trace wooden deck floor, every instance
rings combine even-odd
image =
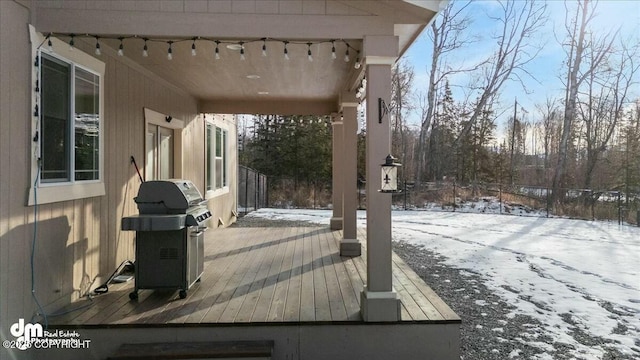
[[[256,228],[231,227],[207,232],[205,243],[205,265],[202,280],[190,289],[185,299],[180,299],[176,291],[140,290],[138,301],[131,301],[128,296],[134,286],[133,282],[110,285],[108,293],[95,297],[90,306],[50,320],[50,326],[64,326],[136,324],[203,324],[355,322],[360,322],[360,293],[366,280],[366,255],[354,258],[340,257],[338,251],[341,232],[319,227],[290,227]],[[394,287],[402,302],[402,321],[438,323],[459,322],[459,317],[394,253],[393,258]],[[358,235],[364,246],[366,235],[363,228]],[[89,302],[84,300],[69,307],[76,308]]]

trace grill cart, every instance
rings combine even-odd
[[[139,289],[180,289],[179,296],[184,300],[188,289],[202,276],[204,257],[204,232],[208,228],[204,225],[212,215],[206,206],[206,201],[196,187],[189,180],[171,179],[172,180],[150,181],[142,183],[135,201],[139,211],[138,215],[123,218],[121,228],[127,231],[136,231],[135,289],[129,295],[130,299],[137,300]]]

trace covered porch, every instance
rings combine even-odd
[[[430,358],[439,359],[459,357],[459,318],[397,255],[393,254],[393,285],[400,301],[400,320],[389,322],[363,322],[360,309],[360,297],[367,275],[366,257],[342,257],[339,253],[342,231],[321,227],[233,227],[207,232],[205,248],[205,268],[202,281],[190,289],[186,299],[180,299],[176,291],[141,290],[138,302],[131,301],[128,296],[134,282],[110,285],[108,293],[72,304],[64,311],[91,304],[85,308],[51,320],[49,329],[76,331],[81,337],[93,341],[90,350],[59,354],[66,357],[77,354],[79,358],[112,356],[122,344],[197,341],[273,341],[273,358],[283,359],[302,356],[315,359],[380,358]],[[359,228],[357,237],[366,250],[366,230]],[[54,353],[49,350],[46,354],[50,359]]]
[[[129,151],[118,148],[119,132],[141,139],[145,130],[131,130],[141,112],[147,101],[131,102],[126,96],[139,94],[120,90],[141,85],[155,99],[169,96],[150,91],[156,87],[128,78],[128,67],[189,98],[190,110],[198,114],[297,114],[331,116],[333,127],[333,214],[330,228],[238,228],[212,229],[207,232],[204,276],[183,300],[174,292],[142,291],[137,302],[128,299],[133,283],[112,286],[109,293],[95,297],[89,307],[52,320],[51,329],[72,329],[93,342],[90,349],[73,352],[48,351],[40,355],[50,358],[102,358],[113,355],[122,343],[273,340],[273,359],[417,358],[451,359],[459,357],[460,318],[391,251],[391,194],[380,193],[380,165],[390,152],[391,72],[396,61],[440,10],[441,1],[343,1],[321,0],[287,1],[175,1],[167,2],[112,1],[34,2],[33,27],[43,36],[42,47],[53,36],[55,49],[78,49],[106,63],[106,101],[114,110],[105,110],[105,117],[123,127],[104,138],[128,163]],[[138,183],[134,174],[121,172],[121,179],[109,180],[107,194],[117,204],[128,204],[126,210],[104,208],[111,218],[103,227],[106,234],[100,241],[101,274],[110,274],[111,266],[127,258],[122,254],[110,254],[109,242],[121,245],[120,218],[134,211],[132,201],[115,192],[123,184]],[[182,151],[174,154],[181,174],[204,189],[205,171],[204,125],[195,118],[186,122],[179,141]],[[356,226],[358,106],[366,100],[367,228]],[[132,141],[130,152],[148,155],[138,142]],[[162,111],[164,122],[172,122],[172,109]],[[128,105],[127,116],[120,116],[121,103]],[[235,183],[224,193],[233,199]],[[86,304],[89,299],[71,303],[70,308]]]

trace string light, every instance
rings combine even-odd
[[[357,98],[359,99],[364,97],[365,94],[367,81],[366,78],[363,78],[360,85],[357,90],[356,97]]]
[[[167,55],[168,60],[172,60],[173,56],[173,43],[186,42],[191,40],[191,56],[197,56],[197,42],[203,41],[208,42],[215,43],[214,56],[216,60],[221,59],[220,49],[220,44],[229,44],[228,47],[235,47],[240,53],[240,60],[245,61],[247,54],[245,45],[254,43],[261,42],[261,53],[263,57],[268,56],[267,50],[268,42],[278,42],[283,44],[283,55],[286,60],[290,60],[289,45],[296,46],[307,46],[307,58],[309,62],[314,62],[313,55],[312,45],[316,44],[331,43],[331,59],[335,60],[337,56],[336,42],[344,43],[345,47],[344,62],[350,62],[350,57],[351,51],[355,51],[357,55],[354,67],[358,70],[362,65],[358,49],[350,45],[347,41],[341,39],[337,39],[304,42],[300,41],[293,41],[281,39],[272,39],[265,37],[257,39],[251,39],[239,41],[228,41],[197,37],[170,39],[139,37],[136,35],[111,36],[106,36],[95,34],[86,34],[78,35],[71,33],[64,34],[56,34],[56,36],[66,36],[71,50],[75,49],[75,38],[79,36],[83,38],[95,38],[95,54],[99,56],[102,55],[101,39],[116,39],[120,41],[117,50],[118,56],[124,56],[124,42],[130,40],[140,39],[144,41],[142,48],[142,57],[148,57],[149,53],[148,42],[154,42],[163,43],[168,46]],[[46,44],[53,52],[52,39],[53,32],[46,35]]]
[[[118,56],[122,56],[124,55],[123,48],[124,50],[123,42],[124,38],[122,37],[119,38],[120,42],[118,52],[117,51]]]
[[[287,41],[282,42],[284,43],[284,56],[285,60],[289,60],[291,58],[289,58],[287,46],[289,42]]]
[[[99,56],[101,55],[101,47],[99,41],[99,37],[97,36],[95,37],[96,39],[95,54]]]

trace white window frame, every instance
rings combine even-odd
[[[41,182],[39,177],[40,155],[40,142],[42,138],[41,120],[39,115],[43,112],[40,108],[36,117],[36,107],[40,107],[40,93],[35,91],[36,84],[40,84],[39,73],[39,67],[33,66],[32,75],[32,106],[31,137],[35,140],[31,142],[31,179],[27,204],[31,205],[40,204],[52,203],[101,196],[105,195],[104,178],[105,174],[104,159],[105,154],[104,149],[105,138],[104,129],[104,97],[105,63],[77,49],[71,50],[68,44],[51,36],[52,50],[48,49],[48,39],[42,34],[37,32],[33,26],[29,26],[33,62],[40,61],[39,57],[41,52],[99,76],[99,142],[98,149],[99,153],[98,174],[98,180],[87,180],[75,181],[75,174],[71,172],[71,177],[68,181],[60,182]],[[71,107],[72,115],[75,110]],[[69,146],[75,146],[71,142]],[[69,161],[73,159],[71,154]]]
[[[150,125],[155,125],[173,130],[173,178],[182,178],[183,171],[182,170],[182,132],[184,128],[184,121],[156,111],[148,108],[144,108],[145,126],[144,138],[146,150],[146,136]],[[145,180],[151,180],[151,175],[146,173],[148,168],[147,159],[147,154],[144,155],[144,172]]]
[[[205,115],[205,174],[204,185],[205,183],[206,198],[210,198],[229,193],[230,189],[229,184],[229,134],[230,132],[226,125],[212,119],[210,115]],[[215,171],[216,151],[216,143],[217,139],[216,132],[217,128],[222,131],[222,138],[226,137],[226,145],[224,140],[221,146],[222,150],[223,176],[222,174],[223,184],[221,187],[217,187],[216,181],[217,175]],[[207,140],[207,134],[209,125],[213,130],[213,141],[209,143]],[[212,189],[208,189],[209,185],[207,179],[210,169],[212,170],[212,174],[211,178],[212,182]],[[213,154],[212,158],[207,158],[207,150],[210,150],[211,154]],[[226,184],[224,183],[224,179],[226,179]]]

